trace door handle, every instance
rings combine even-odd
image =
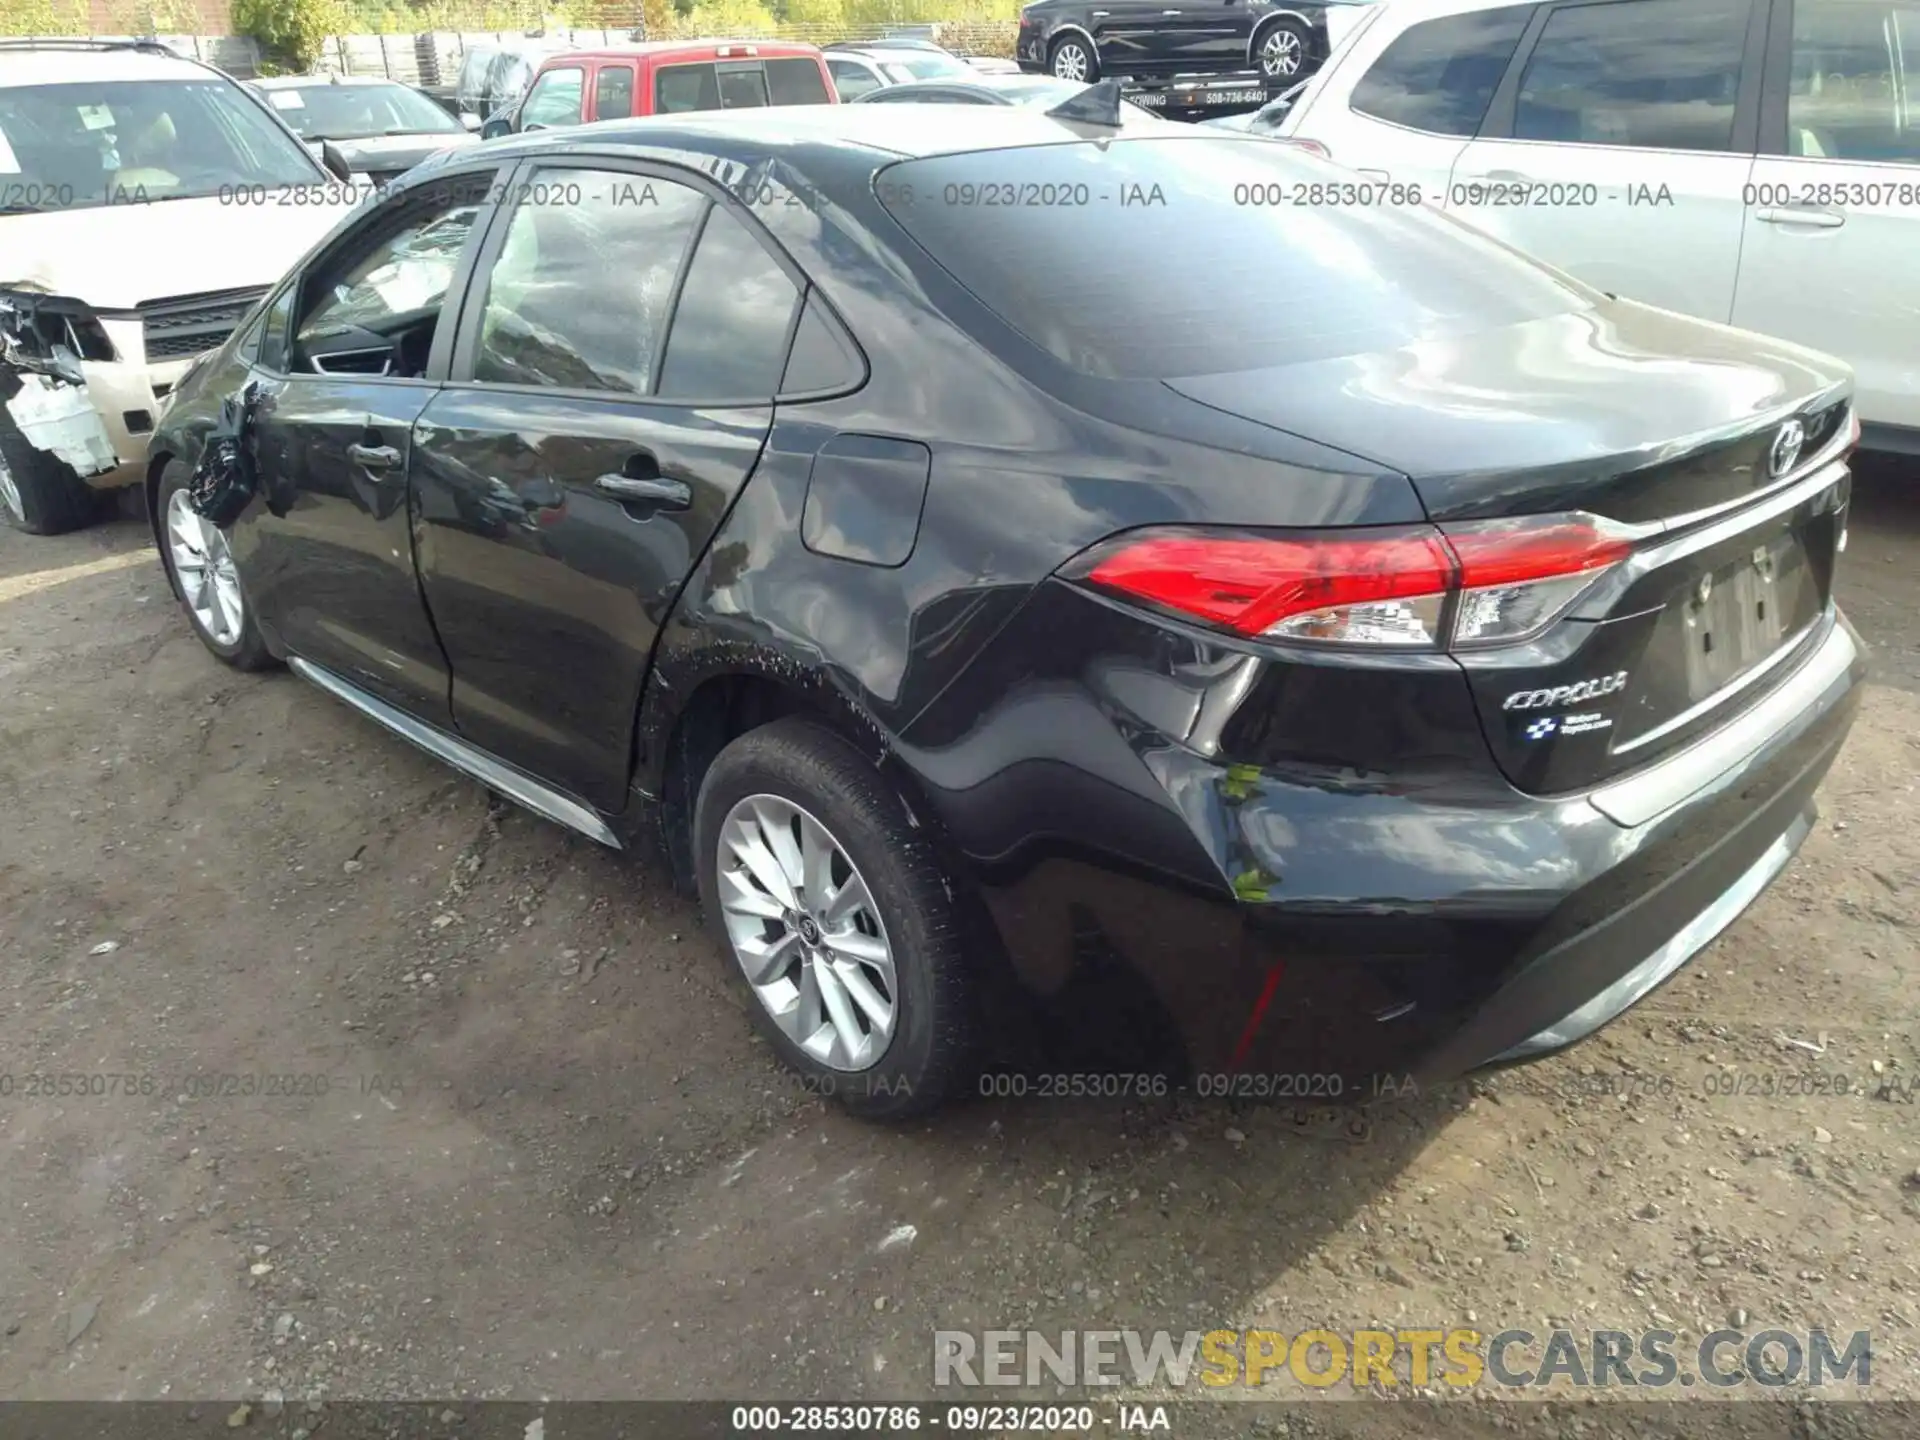
[[[396,447],[385,445],[372,446],[360,443],[350,443],[345,449],[349,459],[369,470],[380,471],[392,469],[400,463],[401,455]]]
[[[1161,13],[1163,17],[1168,16],[1177,16],[1183,12],[1178,9],[1163,9]]]
[[[643,477],[615,473],[602,475],[594,482],[597,489],[617,499],[628,502],[637,501],[667,509],[680,510],[689,508],[692,501],[691,488],[683,482],[659,476]]]
[[[1389,171],[1374,169],[1358,169],[1357,173],[1376,184],[1386,184],[1391,182],[1391,175]]]
[[[1531,176],[1514,170],[1500,169],[1487,172],[1481,175],[1464,177],[1468,182],[1491,182],[1505,184],[1515,184],[1530,185],[1536,183]]]
[[[1768,207],[1755,211],[1755,218],[1763,223],[1803,226],[1813,228],[1837,228],[1844,225],[1846,217],[1843,213],[1811,207]]]

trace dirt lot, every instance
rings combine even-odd
[[[865,1128],[795,1090],[752,1037],[692,912],[649,873],[489,797],[293,678],[229,673],[192,638],[136,521],[51,541],[0,533],[0,1073],[0,1367],[0,1397],[199,1397],[926,1397],[935,1328],[1451,1325],[1872,1330],[1875,1395],[1920,1399],[1920,1103],[1920,1036],[1912,981],[1920,923],[1920,468],[1864,476],[1841,597],[1875,649],[1877,682],[1824,794],[1824,820],[1788,873],[1729,934],[1630,1016],[1572,1054],[1462,1090],[1385,1107],[1362,1138],[1215,1103],[973,1102],[904,1131]],[[28,1096],[26,1075],[122,1075],[117,1095]],[[1362,1424],[1401,1432],[1374,1406]]]

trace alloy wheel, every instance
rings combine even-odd
[[[18,523],[25,523],[24,503],[16,481],[4,455],[0,455],[0,506]]]
[[[1273,30],[1264,39],[1261,46],[1261,65],[1266,74],[1272,77],[1291,77],[1299,72],[1303,58],[1303,48],[1298,35],[1282,26]]]
[[[887,933],[868,885],[838,840],[817,818],[785,798],[757,793],[741,800],[730,809],[720,829],[716,872],[722,916],[734,955],[753,991],[783,1034],[819,1064],[840,1072],[863,1072],[879,1062],[892,1040],[899,1009],[898,979]]]
[[[239,641],[245,618],[244,605],[234,560],[225,534],[196,511],[186,490],[175,490],[168,501],[167,534],[171,560],[184,598],[195,623],[214,644],[225,648]]]
[[[1089,70],[1089,58],[1086,51],[1076,42],[1069,41],[1061,45],[1054,55],[1053,73],[1058,78],[1076,82],[1085,81]]]

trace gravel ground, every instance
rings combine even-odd
[[[1801,857],[1736,927],[1628,1017],[1568,1055],[1451,1091],[1385,1104],[1360,1127],[1199,1101],[967,1103],[902,1131],[863,1127],[794,1087],[752,1035],[693,911],[648,870],[511,809],[287,675],[236,676],[190,635],[137,521],[50,540],[0,535],[0,1072],[123,1075],[118,1095],[0,1096],[0,1395],[17,1399],[204,1397],[926,1398],[935,1329],[1448,1326],[1873,1331],[1875,1397],[1920,1399],[1920,1052],[1911,979],[1920,917],[1920,835],[1914,798],[1920,705],[1920,467],[1879,466],[1863,476],[1841,598],[1875,649],[1876,679]],[[1464,1434],[1539,1420],[1568,1435],[1599,1435],[1619,1406],[1544,1412],[1507,1403],[1417,1419],[1411,1406],[1343,1406],[1339,1426],[1356,1434]],[[1640,1433],[1869,1433],[1876,1413],[1829,1406],[1817,1432],[1796,1405],[1715,1404],[1691,1391],[1676,1422],[1633,1406]],[[1184,1413],[1188,1431],[1322,1433],[1335,1411]]]

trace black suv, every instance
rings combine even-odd
[[[1259,69],[1269,82],[1290,80],[1311,73],[1330,53],[1329,12],[1351,9],[1375,0],[1185,0],[1178,8],[1153,0],[1038,0],[1022,8],[1015,56],[1022,69],[1089,83],[1105,74],[1129,76],[1182,73],[1228,73]]]

